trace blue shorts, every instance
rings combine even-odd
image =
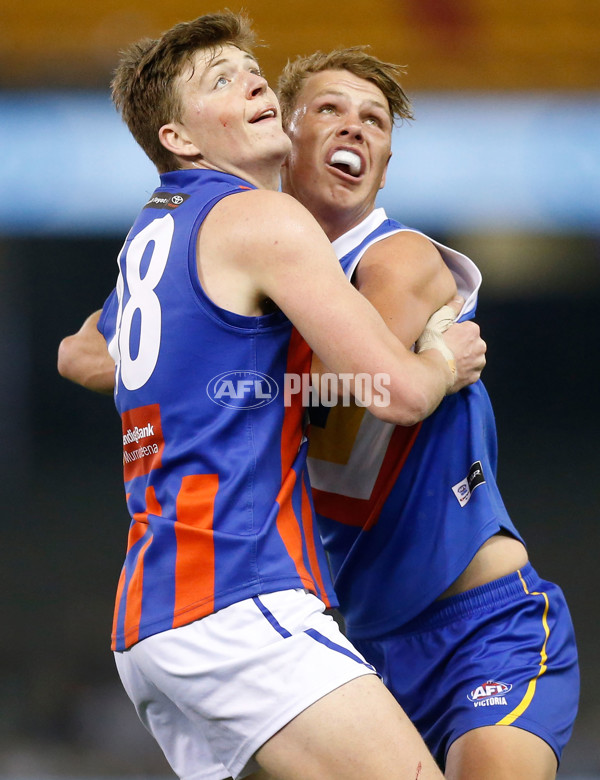
[[[351,640],[368,661],[376,667],[384,681],[420,732],[437,761],[443,769],[449,747],[461,735],[477,727],[493,725],[513,725],[537,735],[550,745],[558,759],[571,734],[579,698],[579,671],[573,625],[563,593],[557,585],[541,580],[528,563],[522,570],[456,596],[437,601],[417,617],[394,632],[375,639]]]

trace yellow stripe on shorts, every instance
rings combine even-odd
[[[537,681],[546,671],[547,654],[546,649],[550,632],[547,620],[549,609],[549,602],[547,594],[542,592],[534,592],[530,593],[519,569],[518,574],[525,593],[529,595],[542,596],[545,602],[545,606],[542,618],[542,622],[545,633],[545,639],[540,654],[540,669],[538,673],[529,683],[525,694],[522,700],[512,711],[499,721],[496,725],[511,725],[517,718],[523,714],[530,704],[535,693]]]

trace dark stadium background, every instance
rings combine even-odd
[[[171,776],[164,760],[138,722],[118,681],[109,647],[113,597],[125,544],[127,524],[120,470],[119,423],[110,398],[93,396],[61,379],[56,372],[56,350],[61,337],[77,329],[114,283],[114,259],[123,241],[123,228],[92,233],[80,225],[40,231],[34,218],[28,223],[28,197],[15,204],[16,180],[37,161],[36,150],[21,143],[30,131],[11,113],[11,126],[2,130],[3,210],[20,209],[19,226],[0,218],[0,404],[3,531],[0,552],[0,777]],[[579,641],[582,677],[581,711],[559,777],[600,776],[600,621],[598,561],[600,546],[600,480],[598,386],[600,275],[600,212],[594,200],[597,220],[564,221],[564,227],[503,229],[436,221],[434,202],[427,218],[436,238],[471,255],[482,266],[485,282],[477,315],[489,348],[485,380],[496,410],[500,449],[499,482],[509,509],[528,542],[533,563],[543,577],[560,582],[569,600]],[[272,43],[260,56],[272,79],[290,54],[368,42],[379,56],[410,65],[406,85],[418,112],[420,94],[429,101],[513,94],[520,96],[557,95],[597,107],[600,100],[600,4],[595,0],[532,0],[525,6],[515,0],[375,0],[327,6],[314,0],[250,0],[244,5],[264,39]],[[0,104],[61,90],[81,99],[106,90],[119,47],[146,34],[155,35],[178,20],[222,8],[183,1],[176,8],[154,2],[87,2],[84,7],[64,1],[27,0],[0,10]],[[581,198],[597,196],[600,173],[599,131],[595,147],[586,150],[591,185],[581,182]],[[68,193],[50,188],[48,208],[56,211]],[[98,167],[111,157],[98,139]]]

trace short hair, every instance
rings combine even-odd
[[[158,134],[161,127],[170,121],[180,121],[183,108],[175,83],[176,78],[183,72],[185,65],[193,61],[193,55],[200,50],[217,51],[224,46],[232,45],[251,55],[256,41],[250,22],[245,16],[227,11],[221,13],[207,14],[188,22],[179,23],[165,32],[157,39],[142,39],[123,50],[111,84],[113,102],[136,140],[161,173],[179,168],[180,164],[176,156],[166,149],[159,140]]]
[[[366,45],[335,49],[329,53],[317,52],[308,56],[300,56],[286,64],[278,80],[277,90],[280,103],[284,127],[288,126],[299,95],[308,77],[315,73],[330,70],[346,70],[361,78],[372,82],[381,90],[388,102],[392,122],[405,119],[414,119],[411,104],[400,83],[400,79],[406,72],[403,66],[385,62],[370,54]]]

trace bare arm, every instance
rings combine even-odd
[[[356,287],[378,310],[393,333],[408,347],[413,345],[422,332],[431,315],[455,296],[457,291],[454,279],[435,246],[424,236],[411,232],[401,232],[381,241],[369,248],[362,259],[355,274]],[[471,322],[452,325],[443,338],[454,353],[456,366],[456,379],[449,392],[455,392],[478,379],[485,364],[485,343],[479,339],[471,339],[469,333],[479,333],[478,326]]]
[[[60,343],[58,353],[58,370],[61,376],[96,392],[106,394],[112,394],[114,386],[115,363],[108,353],[106,343],[103,337],[97,329],[97,325],[100,315],[100,311],[96,311],[87,318],[78,332],[63,339]]]
[[[233,297],[243,291],[243,300],[254,300],[255,306],[267,297],[283,310],[324,363],[336,374],[388,374],[391,401],[388,407],[369,406],[371,412],[379,417],[399,424],[410,425],[431,413],[452,385],[453,375],[444,357],[435,349],[416,355],[409,351],[388,328],[373,306],[347,282],[331,246],[316,222],[302,206],[290,197],[276,193],[258,190],[222,200],[206,218],[200,245],[201,272],[210,282],[211,270],[220,265],[225,278],[229,275],[237,283],[214,286],[212,295],[221,306],[230,306]]]

